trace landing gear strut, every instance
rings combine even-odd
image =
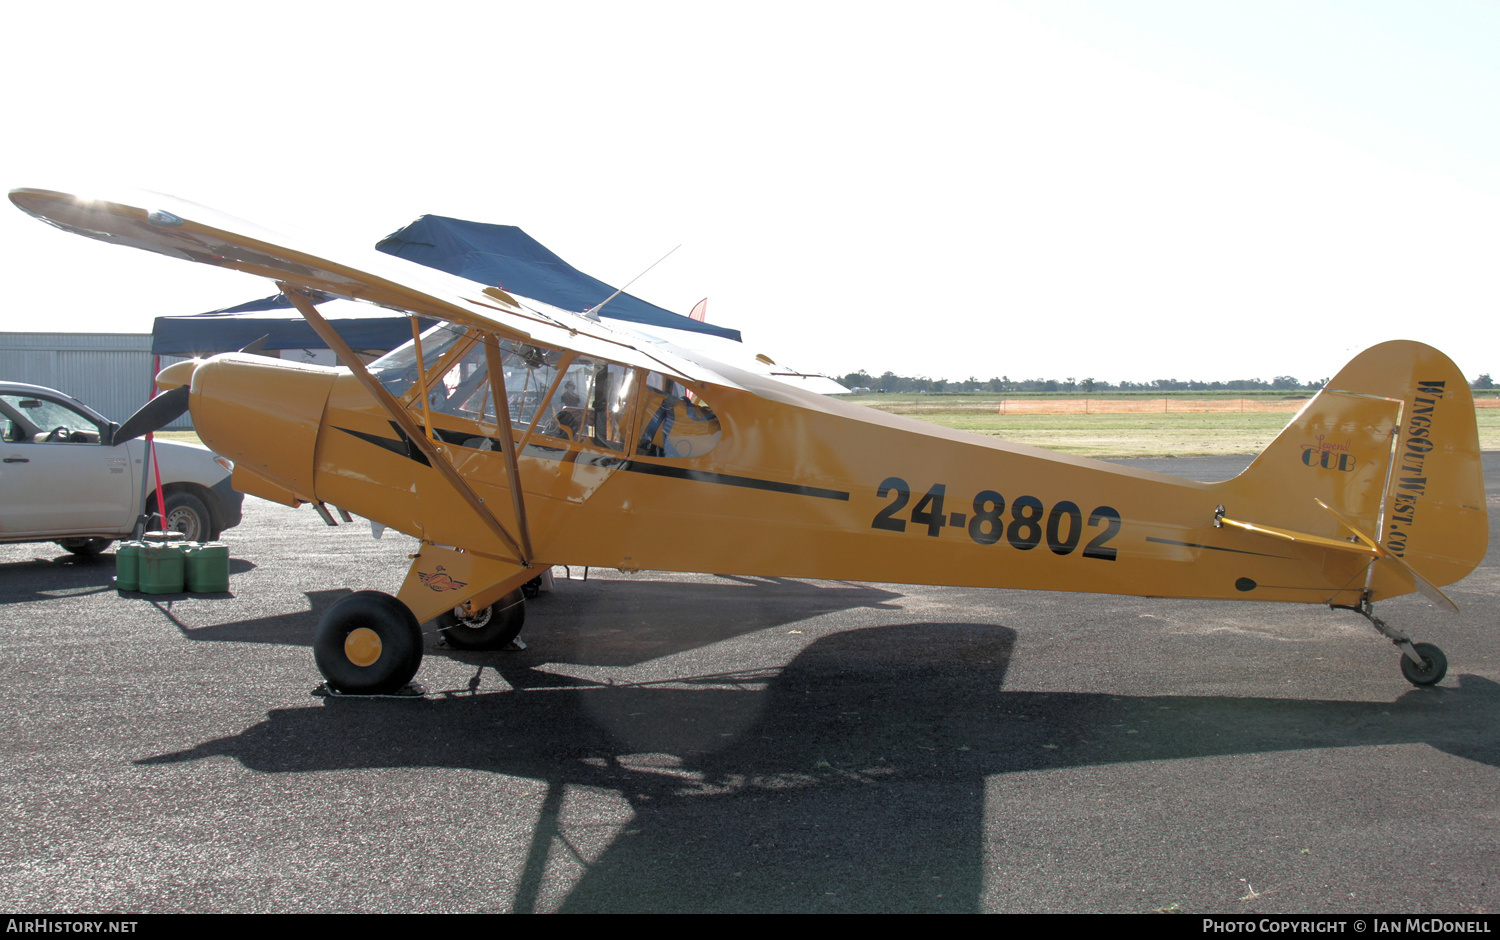
[[[1435,685],[1443,679],[1447,670],[1447,659],[1441,649],[1435,645],[1427,643],[1413,643],[1408,635],[1389,626],[1373,614],[1373,602],[1368,591],[1362,593],[1359,605],[1329,605],[1336,609],[1351,610],[1364,616],[1378,630],[1402,650],[1401,669],[1403,676],[1414,685],[1421,686]]]

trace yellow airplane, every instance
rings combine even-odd
[[[233,462],[236,489],[291,506],[312,502],[327,519],[329,504],[414,536],[422,543],[397,596],[362,590],[331,606],[320,622],[313,650],[330,687],[344,693],[394,693],[413,679],[423,652],[420,624],[435,618],[452,645],[469,649],[505,645],[521,627],[520,587],[556,563],[638,569],[1323,604],[1360,613],[1401,648],[1403,675],[1420,686],[1442,680],[1447,658],[1374,617],[1374,602],[1415,591],[1456,610],[1439,588],[1467,576],[1486,554],[1488,526],[1473,401],[1464,377],[1443,353],[1413,341],[1388,342],[1365,351],[1331,379],[1248,469],[1230,482],[1206,484],[966,434],[813,394],[775,378],[765,357],[728,362],[379,254],[330,252],[190,203],[153,194],[113,201],[19,188],[9,196],[20,209],[69,232],[272,278],[346,365],[338,370],[233,353],[173,364],[158,376],[164,392],[121,428],[120,439],[160,426],[188,407],[203,442]],[[311,291],[364,301],[412,314],[413,341],[367,365],[330,329],[308,298]],[[419,335],[417,315],[443,321]]]

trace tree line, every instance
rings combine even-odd
[[[902,392],[944,393],[973,392],[1009,393],[1014,392],[1082,392],[1088,394],[1103,392],[1210,391],[1274,391],[1317,390],[1325,385],[1329,378],[1301,382],[1294,376],[1280,375],[1268,381],[1259,378],[1209,382],[1171,378],[1139,382],[1124,381],[1112,383],[1090,377],[1055,379],[1011,379],[1008,375],[982,380],[972,376],[962,381],[903,376],[887,371],[878,377],[860,369],[837,379],[847,388],[893,393]],[[1491,389],[1495,387],[1489,373],[1483,373],[1470,382],[1473,389]]]

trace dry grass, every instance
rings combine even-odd
[[[187,430],[183,431],[159,431],[154,434],[157,439],[198,444],[202,443],[196,432],[192,430]]]
[[[1004,415],[1053,414],[1168,414],[1201,413],[1294,413],[1307,402],[1307,395],[1282,399],[1228,398],[1204,399],[1163,398],[1148,399],[1036,398],[986,398],[973,401],[893,401],[888,404],[879,400],[861,399],[861,403],[889,413],[913,415],[938,414],[949,412],[968,414],[992,413]]]
[[[1190,456],[1258,453],[1276,437],[1307,399],[1245,399],[1245,410],[1230,409],[1239,399],[1166,399],[1126,400],[1118,411],[1094,411],[1108,400],[1091,400],[1085,413],[1082,399],[1007,399],[1007,413],[1000,414],[1001,398],[935,401],[894,400],[887,403],[872,396],[861,398],[862,403],[893,413],[905,414],[940,425],[1073,454],[1095,457]],[[1481,449],[1500,450],[1500,400],[1485,398],[1475,402]]]

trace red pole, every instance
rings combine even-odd
[[[147,433],[146,438],[149,458],[154,476],[155,484],[157,514],[161,519],[160,531],[167,531],[167,526],[165,512],[165,506],[158,463],[154,446],[154,431]],[[159,355],[153,355],[152,398],[156,395],[158,388],[155,377],[159,370]],[[146,528],[150,529],[149,518]]]

